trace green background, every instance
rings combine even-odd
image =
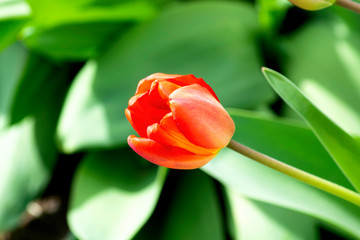
[[[124,239],[197,239],[302,239],[311,240],[335,238],[346,239],[360,239],[360,208],[334,196],[316,189],[252,161],[228,149],[223,149],[210,163],[198,170],[184,171],[167,169],[153,165],[135,154],[126,144],[127,135],[135,133],[126,119],[124,112],[139,80],[155,72],[174,74],[193,74],[204,79],[214,90],[236,124],[235,140],[279,160],[355,191],[360,189],[360,44],[359,15],[335,6],[316,12],[307,12],[293,6],[285,0],[228,1],[172,0],[51,0],[0,0],[0,237],[32,236],[35,240],[38,232],[49,239],[119,240]],[[41,203],[54,196],[60,200],[60,207],[49,213]],[[28,215],[36,202],[44,209],[40,215]],[[61,215],[59,223],[51,224],[49,219]],[[44,224],[34,230],[30,222]],[[274,69],[283,75],[268,69],[261,72],[263,66]]]

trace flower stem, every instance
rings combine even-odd
[[[336,0],[335,3],[336,4],[340,6],[348,9],[355,12],[360,14],[360,3],[354,1],[348,0]]]
[[[357,193],[339,185],[306,172],[291,166],[258,152],[243,145],[233,140],[231,140],[227,147],[247,157],[271,168],[294,178],[317,188],[332,194],[350,202],[360,207],[360,194]]]

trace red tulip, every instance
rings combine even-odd
[[[140,137],[132,135],[128,136],[128,142],[131,148],[144,158],[158,165],[170,168],[181,169],[191,169],[198,168],[204,165],[214,157],[222,148],[226,147],[234,133],[235,129],[234,122],[220,103],[216,95],[209,85],[201,78],[197,78],[192,75],[175,75],[156,73],[147,77],[139,82],[135,95],[129,101],[129,105],[125,112],[127,118]]]

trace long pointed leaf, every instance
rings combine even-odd
[[[273,88],[289,106],[293,108],[299,115],[305,119],[326,149],[355,188],[360,192],[360,142],[356,140],[333,122],[317,108],[314,105],[301,91],[298,87],[297,87],[288,79],[282,75],[270,69],[264,68],[263,72],[269,83]]]

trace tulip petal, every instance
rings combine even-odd
[[[136,114],[136,113],[131,111],[127,108],[125,111],[125,114],[128,120],[136,132],[142,137],[147,137],[147,128],[148,126],[153,124],[154,122],[154,120],[148,116]]]
[[[164,81],[160,82],[158,87],[158,91],[163,100],[167,102],[170,94],[177,89],[181,87],[181,86],[178,85],[167,81]]]
[[[167,98],[165,102],[159,91],[159,87],[161,83],[157,80],[155,80],[152,84],[150,88],[149,94],[150,100],[151,102],[149,103],[155,107],[163,109],[169,109],[169,107],[167,104],[168,100]]]
[[[135,95],[137,95],[145,93],[149,91],[152,83],[154,80],[155,79],[147,80],[146,78],[141,80],[140,80],[138,84],[137,89],[135,93]]]
[[[197,84],[183,87],[176,90],[169,97],[170,108],[173,114],[176,123],[179,129],[187,139],[196,145],[207,148],[220,149],[225,147],[229,142],[235,131],[235,126],[233,121],[226,111],[207,89]]]
[[[167,81],[183,87],[184,86],[192,85],[193,84],[198,84],[203,87],[204,87],[219,101],[215,93],[209,85],[201,78],[197,78],[192,74],[187,75],[169,74],[159,73],[155,73],[141,80],[138,85],[135,95],[144,93],[150,90],[152,83],[156,80],[160,82],[161,81]]]
[[[172,79],[168,79],[167,81],[174,83],[181,86],[188,86],[193,84],[197,84],[205,88],[214,96],[217,101],[219,101],[219,100],[212,88],[201,78],[196,78],[194,75],[190,74],[191,75],[186,75],[180,76],[176,78]]]
[[[137,95],[133,96],[129,101],[129,105],[125,113],[129,121],[137,132],[138,132],[140,136],[145,137],[146,130],[148,126],[155,123],[159,123],[162,118],[168,113],[170,112],[170,109],[162,109],[156,108],[150,104],[150,98],[148,93],[144,93]]]
[[[166,146],[155,141],[150,139],[144,138],[139,138],[133,135],[128,137],[128,143],[131,148],[141,156],[147,160],[153,163],[164,167],[178,169],[193,169],[201,167],[211,160],[217,154],[208,155],[204,156],[200,155],[196,155],[192,153],[177,147],[170,146]]]
[[[198,146],[192,143],[187,139],[185,137],[179,130],[174,121],[171,113],[165,116],[161,121],[160,124],[156,123],[152,125],[147,128],[147,136],[151,139],[164,145],[177,147],[181,148],[198,155],[205,155],[216,154],[221,149],[209,149]]]
[[[136,93],[135,95],[140,94],[141,94],[150,90],[151,85],[153,81],[162,79],[166,80],[167,79],[171,79],[179,77],[183,76],[182,75],[174,74],[154,73],[145,78],[141,80],[140,81],[137,88]]]
[[[137,114],[146,116],[150,117],[154,120],[153,124],[155,122],[160,122],[160,121],[166,114],[170,112],[170,109],[160,109],[155,107],[151,105],[151,99],[149,95],[150,94],[145,93],[144,94],[136,95],[132,97],[129,101],[129,104],[128,109],[132,111],[137,113]]]

